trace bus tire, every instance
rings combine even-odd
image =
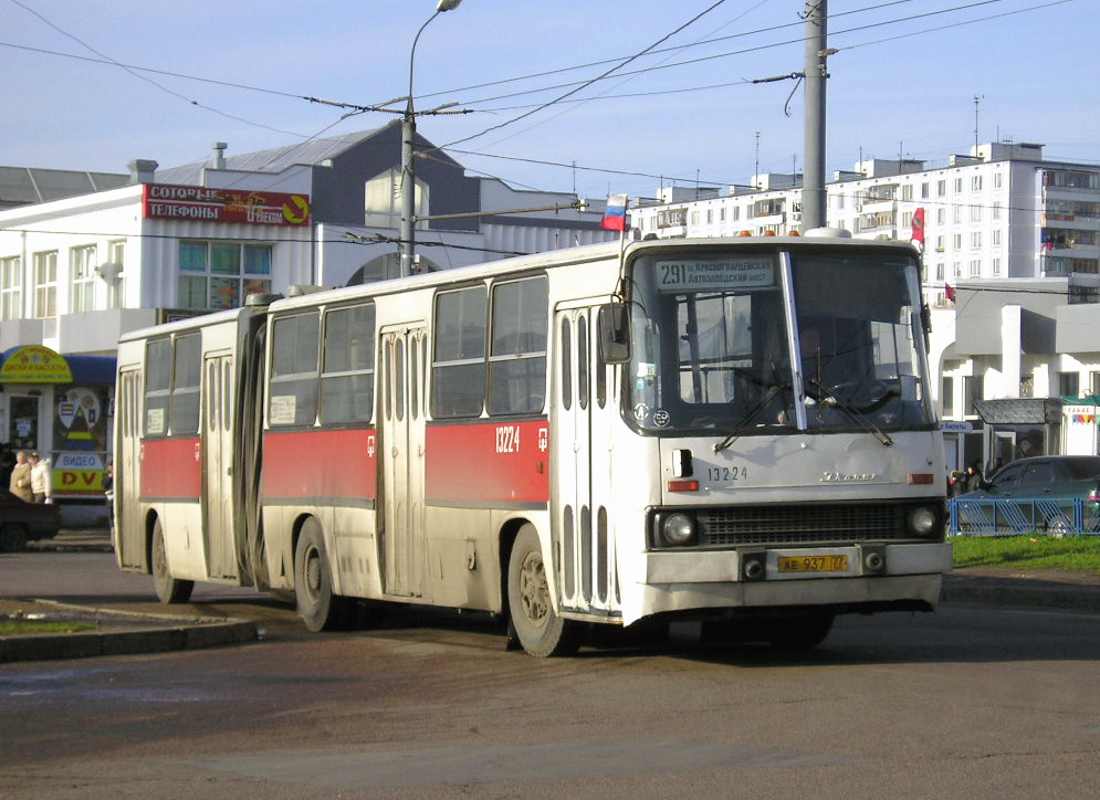
[[[776,648],[789,651],[810,650],[821,644],[831,631],[836,615],[828,612],[810,612],[802,615],[774,620],[769,625],[768,641]]]
[[[297,610],[309,631],[318,632],[343,628],[346,622],[347,603],[345,599],[333,594],[330,564],[324,544],[322,529],[316,519],[310,518],[303,524],[295,551],[294,572],[294,591]]]
[[[26,547],[27,539],[27,534],[25,529],[22,525],[16,524],[8,524],[0,528],[0,552],[17,552],[21,551]]]
[[[188,580],[179,580],[172,578],[167,560],[162,523],[158,517],[154,524],[151,558],[151,569],[155,592],[159,600],[165,604],[175,604],[186,603],[190,598],[195,582]]]
[[[540,541],[533,526],[527,524],[520,529],[513,545],[509,560],[507,589],[511,629],[522,648],[529,654],[536,657],[549,657],[571,655],[579,648],[583,631],[580,623],[562,618],[555,611],[552,604]]]

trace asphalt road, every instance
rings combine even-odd
[[[505,651],[499,629],[482,616],[410,611],[394,614],[383,629],[311,636],[295,622],[292,610],[250,592],[199,587],[195,599],[203,612],[227,609],[257,619],[265,629],[263,641],[231,648],[71,661],[0,664],[0,798],[136,798],[559,798],[589,795],[614,798],[780,797],[851,798],[1094,798],[1100,786],[1100,614],[945,604],[937,614],[842,618],[823,647],[798,657],[755,646],[703,646],[685,639],[658,646],[587,650],[571,660],[540,660]],[[152,599],[148,579],[115,572],[109,554],[38,553],[0,559],[0,596],[20,596],[20,587],[51,587],[74,600],[99,594],[139,608]]]

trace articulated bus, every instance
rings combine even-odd
[[[127,334],[119,344],[116,404],[116,554],[121,569],[150,573],[163,602],[187,602],[195,580],[246,586],[293,598],[308,629],[322,631],[389,602],[484,610],[508,620],[509,642],[538,657],[571,653],[594,626],[688,620],[785,646],[813,647],[825,638],[837,613],[934,609],[952,555],[944,537],[945,468],[942,438],[930,398],[918,255],[909,245],[822,234],[818,236],[644,241],[569,249],[363,286],[250,298],[246,306]]]

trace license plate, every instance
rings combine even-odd
[[[779,573],[813,573],[836,572],[847,572],[849,567],[848,554],[828,554],[824,555],[778,556],[777,565]]]

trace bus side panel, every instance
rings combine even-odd
[[[425,494],[428,503],[472,505],[522,504],[543,507],[549,502],[549,425],[545,419],[525,421],[499,421],[452,425],[429,424],[427,433]]]
[[[426,435],[425,478],[426,526],[429,585],[428,597],[436,604],[499,611],[502,607],[500,582],[496,565],[500,563],[499,532],[507,526],[530,520],[546,530],[550,485],[548,420],[480,421],[468,424],[429,424]]]
[[[360,597],[379,597],[381,593],[380,570],[375,539],[378,482],[377,469],[377,435],[373,429],[332,429],[315,431],[266,432],[263,441],[264,461],[261,498],[269,572],[273,587],[293,589],[294,527],[304,515],[313,516],[321,523],[330,555],[334,591],[342,595]]]
[[[158,499],[191,500],[198,504],[202,489],[202,462],[200,441],[196,438],[181,439],[145,439],[142,444],[141,497],[147,501]]]
[[[168,562],[173,578],[191,580],[208,580],[204,548],[203,519],[200,501],[202,489],[202,462],[200,441],[195,438],[175,439],[145,439],[141,446],[141,506],[153,508],[162,525]]]

